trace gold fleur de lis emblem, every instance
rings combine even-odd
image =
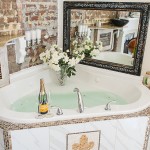
[[[93,146],[94,148],[94,143],[95,142],[91,141],[89,143],[88,138],[86,135],[82,135],[80,139],[80,142],[78,143],[74,143],[72,146],[72,150],[92,150]]]

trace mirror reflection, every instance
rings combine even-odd
[[[136,53],[136,49],[138,36],[138,31],[140,15],[140,12],[122,11],[92,10],[76,9],[72,9],[71,12],[70,38],[70,48],[72,47],[72,43],[76,40],[80,43],[85,41],[88,40],[92,41],[94,44],[98,41],[102,42],[102,47],[101,52],[96,56],[92,58],[100,60],[129,66],[133,66],[134,62],[134,58]]]

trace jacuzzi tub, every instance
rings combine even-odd
[[[83,65],[77,65],[77,73],[74,77],[68,78],[65,86],[59,86],[57,82],[56,73],[42,65],[37,67],[33,67],[16,73],[11,76],[11,84],[5,87],[0,89],[0,119],[7,121],[16,122],[24,122],[28,123],[59,120],[67,119],[88,117],[109,115],[118,114],[123,114],[130,113],[142,110],[150,105],[149,96],[150,98],[150,92],[146,87],[142,85],[141,78],[134,76],[111,71],[106,70]],[[51,105],[57,105],[63,109],[63,116],[56,116],[56,109],[51,109],[51,113],[55,115],[49,118],[37,119],[37,112],[35,107],[38,102],[39,86],[39,82],[40,78],[44,78],[46,87],[47,94],[50,90],[51,95],[53,95],[49,101]],[[77,96],[72,97],[74,93],[73,94],[73,90],[75,87],[79,88],[83,96],[84,102],[89,101],[83,114],[78,113],[77,108]],[[23,108],[19,110],[12,106],[20,106],[15,104],[20,101],[25,102],[27,98],[31,99],[31,103],[24,105],[24,103],[19,103],[24,106],[34,107],[34,109],[25,109],[23,112]],[[104,109],[107,102],[111,100],[115,100],[118,102],[111,104],[112,111],[107,111]],[[71,107],[63,105],[66,97],[67,101],[71,100]],[[105,96],[103,97],[98,93],[103,93],[103,91]],[[55,96],[57,96],[57,104],[55,101]],[[64,100],[61,103],[61,97]],[[66,96],[70,94],[69,98]],[[106,98],[104,101],[104,97]],[[96,101],[98,102],[91,102]],[[91,97],[88,96],[91,95]]]

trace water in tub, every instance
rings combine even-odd
[[[102,90],[98,90],[90,91],[92,90],[82,91],[81,89],[82,96],[84,103],[85,107],[89,108],[92,107],[102,105],[106,105],[106,103],[112,100],[114,100],[116,101],[115,105],[116,104],[122,105],[127,104],[126,100],[120,96],[109,91]],[[54,87],[52,91],[52,88],[50,94],[49,103],[53,106],[58,106],[62,108],[63,109],[76,109],[78,106],[77,97],[77,93],[73,92],[73,88],[71,87],[72,90],[69,91],[65,90],[61,90],[60,89],[64,89],[65,87]],[[31,93],[17,100],[11,105],[11,109],[18,112],[37,112],[38,104],[38,91]],[[60,90],[55,90],[58,88]],[[49,95],[49,92],[46,93]],[[60,92],[57,92],[58,91]]]

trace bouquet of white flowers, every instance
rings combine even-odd
[[[100,41],[96,41],[94,46],[94,43],[90,40],[85,40],[84,42],[80,43],[78,41],[74,40],[72,43],[72,52],[75,53],[75,52],[84,53],[85,57],[87,58],[91,58],[97,56],[99,53],[100,55],[100,53],[102,49],[102,42]]]
[[[48,49],[44,52],[40,54],[40,59],[51,68],[56,71],[59,72],[60,78],[59,76],[60,84],[61,84],[66,76],[71,77],[69,76],[75,75],[76,69],[75,70],[75,65],[79,63],[84,57],[84,53],[77,52],[73,53],[71,57],[69,57],[68,52],[70,51],[63,52],[61,48],[60,48],[56,45],[52,45],[50,49]]]

